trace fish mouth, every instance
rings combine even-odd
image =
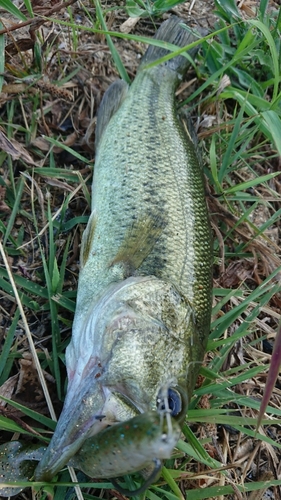
[[[39,463],[35,470],[34,477],[35,481],[39,481],[50,482],[55,475],[62,469],[66,466],[67,463],[73,455],[80,447],[84,443],[75,443],[79,446],[74,446],[73,442],[72,444],[67,446],[62,450],[56,450],[53,448],[47,452]]]
[[[77,420],[70,421],[67,426],[63,429],[59,421],[53,437],[46,451],[38,465],[35,471],[35,481],[51,481],[54,476],[63,468],[67,465],[69,461],[79,450],[83,444],[89,433],[89,429],[95,425],[95,418],[83,424],[83,426],[76,424]]]
[[[111,390],[104,386],[96,385],[94,393],[91,385],[91,393],[85,394],[76,401],[68,395],[53,437],[47,449],[35,471],[35,480],[48,482],[66,465],[74,466],[89,475],[93,473],[98,477],[102,477],[104,466],[100,469],[100,464],[109,453],[111,457],[106,469],[108,477],[123,475],[125,470],[133,472],[147,466],[152,460],[165,458],[170,445],[168,437],[173,439],[172,449],[178,438],[179,422],[186,411],[187,402],[181,396],[182,392],[180,386],[172,387],[168,384],[164,384],[157,399],[157,410],[140,412],[131,400],[121,392],[115,389]],[[142,441],[146,442],[152,430],[148,428],[150,424],[157,434],[155,442],[158,446],[152,448],[152,443],[148,443],[152,454],[148,454]],[[108,443],[112,444],[112,450],[108,450]],[[160,421],[155,425],[155,418]],[[166,428],[165,432],[163,426],[166,421]],[[95,466],[90,459],[92,455]],[[130,455],[133,461],[130,464]],[[98,405],[100,410],[96,411]],[[171,424],[172,420],[176,423]]]
[[[102,412],[106,400],[106,396],[103,387],[98,384],[94,385],[90,377],[84,383],[82,394],[75,385],[68,391],[65,401],[64,406],[51,441],[46,451],[38,465],[35,471],[35,480],[49,482],[69,461],[79,450],[87,437],[96,433],[103,429],[108,425],[108,421]]]
[[[49,482],[79,451],[87,439],[97,434],[101,431],[123,420],[133,417],[139,413],[139,411],[132,401],[118,391],[110,390],[106,387],[97,384],[93,390],[92,376],[88,378],[87,384],[84,380],[84,391],[82,397],[76,387],[76,395],[72,395],[72,389],[68,392],[63,409],[53,436],[47,449],[35,471],[35,480]]]

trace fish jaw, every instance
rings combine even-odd
[[[93,391],[91,376],[87,381],[83,380],[83,394],[79,393],[81,387],[77,387],[73,395],[72,389],[68,393],[65,404],[52,439],[43,457],[37,467],[35,473],[35,477],[37,481],[50,481],[74,456],[74,462],[76,455],[85,442],[108,427],[120,421],[116,419],[133,417],[139,413],[127,398],[117,392],[113,393],[108,389],[99,384],[96,385],[95,391]]]
[[[101,414],[105,400],[103,389],[97,384],[94,391],[91,386],[91,397],[88,393],[90,379],[84,382],[83,392],[74,392],[70,389],[67,395],[55,432],[47,449],[43,457],[37,467],[35,473],[36,480],[50,481],[68,462],[72,456],[76,454],[91,431],[93,433],[98,432],[107,425],[106,420]]]
[[[78,451],[87,438],[96,434],[109,425],[135,416],[140,412],[126,395],[122,395],[109,376],[110,388],[106,386],[107,375],[112,357],[114,360],[114,346],[119,333],[118,327],[121,323],[127,327],[130,323],[135,321],[134,311],[125,309],[124,313],[115,311],[119,304],[118,294],[133,281],[129,279],[125,285],[114,285],[108,288],[102,296],[91,308],[79,332],[73,335],[72,340],[66,351],[66,362],[68,378],[68,387],[63,409],[53,436],[44,456],[36,468],[35,475],[36,480],[48,481],[65,466]],[[136,282],[144,280],[137,278]],[[113,328],[108,328],[109,324]]]

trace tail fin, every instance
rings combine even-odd
[[[172,16],[167,21],[163,22],[153,38],[159,40],[178,46],[181,48],[195,41],[206,34],[206,29],[203,34],[202,30],[193,30],[187,27],[182,27],[184,21],[176,16]],[[151,45],[150,45],[143,57],[138,71],[144,69],[145,65],[149,64],[172,52],[170,50]],[[166,67],[179,74],[179,75],[184,74],[190,63],[186,57],[181,55],[173,58],[164,63]],[[198,51],[199,46],[197,46],[187,52],[193,59]]]

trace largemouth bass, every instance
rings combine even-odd
[[[167,388],[168,410],[173,421],[182,424],[204,354],[210,325],[212,261],[212,240],[205,198],[203,173],[191,135],[178,119],[174,97],[175,91],[190,62],[185,56],[178,56],[154,67],[147,66],[169,52],[158,47],[150,46],[141,63],[135,79],[130,87],[122,81],[115,82],[105,94],[98,113],[96,137],[96,155],[92,193],[92,213],[83,237],[77,301],[72,337],[66,352],[68,387],[64,407],[51,442],[35,472],[35,480],[49,480],[64,466],[78,454],[87,465],[87,474],[95,476],[95,467],[90,467],[91,449],[87,442],[106,428],[107,444],[99,444],[99,457],[106,462],[109,448],[116,444],[116,424],[138,418],[146,424],[162,399],[159,395],[163,387]],[[148,452],[139,460],[139,448],[146,435],[140,433],[127,458],[128,466],[116,461],[110,471],[105,467],[103,477],[114,477],[131,471],[130,458],[138,470],[153,465],[154,461],[162,457],[160,451]],[[172,17],[161,25],[155,38],[183,47],[194,41],[196,36],[183,27],[180,19]]]

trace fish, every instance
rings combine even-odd
[[[158,445],[153,451],[147,446],[147,425],[163,434],[159,408],[163,403],[170,420],[170,435],[174,446],[178,437],[177,429],[182,427],[205,351],[210,327],[212,284],[212,236],[206,200],[203,170],[193,132],[179,117],[175,102],[175,92],[197,50],[193,49],[157,64],[157,60],[170,53],[169,44],[183,48],[199,38],[179,17],[172,16],[160,26],[154,40],[166,41],[166,46],[150,45],[142,59],[135,78],[130,86],[122,80],[115,81],[105,93],[97,115],[96,140],[96,154],[93,177],[91,214],[82,239],[77,301],[71,340],[66,350],[68,385],[64,406],[51,441],[35,470],[35,481],[50,481],[66,464],[73,463],[92,477],[104,477],[117,477],[137,471],[152,471],[153,478],[161,460],[171,455],[172,451],[163,456]],[[124,434],[123,449],[125,460],[114,460],[112,467],[105,465],[118,440],[118,433]],[[131,430],[136,418],[143,425],[132,442],[132,433],[125,435],[123,431],[126,422]],[[92,443],[98,443],[99,466],[91,466],[91,458],[96,457],[97,449]]]

